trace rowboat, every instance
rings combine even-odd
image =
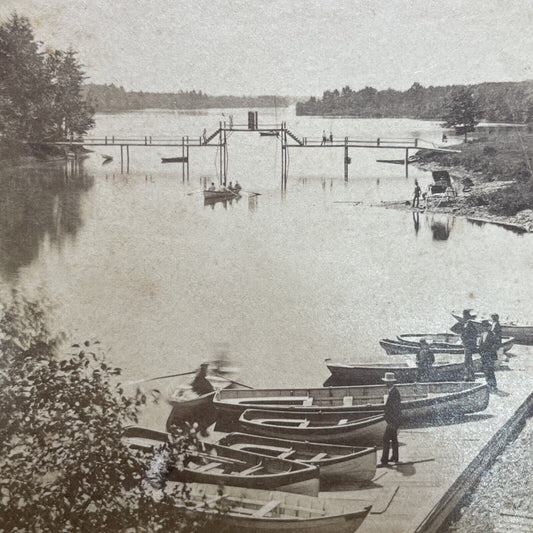
[[[240,416],[239,422],[245,430],[255,434],[270,437],[281,437],[289,440],[306,441],[331,444],[356,443],[360,445],[374,445],[382,442],[385,425],[383,413],[367,412],[304,413],[285,411],[285,412],[254,409],[248,409]]]
[[[430,345],[430,348],[436,353],[460,354],[464,353],[464,347],[462,341],[461,336],[453,333],[441,333],[437,334],[406,334],[397,336],[398,341],[420,348],[420,339],[426,339]],[[505,352],[509,351],[512,347],[514,343],[514,337],[503,336],[501,340],[501,346]]]
[[[167,158],[162,157],[161,160],[162,163],[172,163],[177,162],[175,163],[187,162],[187,157],[185,156],[181,157],[165,157]]]
[[[206,378],[210,383],[214,390],[203,394],[198,394],[192,390],[192,378],[189,376],[167,387],[165,397],[166,401],[171,405],[172,409],[167,420],[166,425],[168,431],[172,425],[178,425],[186,421],[193,422],[197,422],[205,428],[215,421],[216,412],[213,406],[212,402],[215,392],[221,389],[237,387],[238,385],[226,375],[215,373],[216,369],[208,368]]]
[[[284,412],[305,413],[321,412],[322,414],[340,412],[383,411],[387,392],[387,385],[378,385],[308,388],[235,390],[226,389],[217,391],[213,399],[213,403],[217,410],[217,429],[230,428],[234,427],[242,413],[248,409],[264,409]],[[482,411],[488,406],[489,392],[487,385],[473,382],[436,382],[430,383],[396,384],[402,400],[402,413],[405,421],[439,420],[444,417],[455,416]]]
[[[281,492],[235,487],[224,487],[223,494],[219,494],[219,486],[205,484],[193,483],[186,486],[190,496],[190,504],[187,508],[188,512],[207,516],[212,519],[220,518],[220,524],[225,530],[234,533],[346,533],[354,533],[360,526],[372,508],[352,500],[323,498],[299,495]],[[220,517],[217,505],[225,509]],[[171,489],[173,484],[169,484]]]
[[[330,359],[325,360],[327,366],[331,373],[330,383],[340,385],[357,385],[380,384],[386,372],[393,372],[398,382],[403,383],[412,383],[417,381],[418,369],[415,359],[404,359],[388,362],[361,363],[357,362],[336,362]],[[428,371],[427,381],[438,382],[461,380],[464,375],[464,361],[441,361],[437,360]],[[481,371],[481,360],[478,356],[473,361],[475,371]]]
[[[156,481],[163,479],[173,481],[211,483],[251,488],[272,489],[316,496],[319,489],[319,471],[316,466],[249,452],[220,445],[205,442],[201,443],[202,450],[190,450],[186,455],[183,467],[179,469],[170,464],[171,442],[172,436],[167,433],[134,426],[130,426],[124,429],[123,439],[128,446],[146,451],[151,457],[148,478]]]
[[[518,344],[533,344],[533,325],[523,325],[510,322],[504,323],[500,322],[502,335],[514,338],[514,342]],[[479,317],[475,319],[471,319],[477,330],[481,332],[481,321],[485,318]],[[456,319],[458,323],[462,324],[464,320],[460,314],[452,312],[452,316]]]
[[[379,342],[380,346],[384,349],[387,355],[392,355],[413,354],[417,352],[417,347],[397,340],[391,339],[381,339]]]
[[[235,192],[229,189],[227,190],[223,190],[215,191],[205,190],[203,191],[204,199],[227,199],[240,197],[239,192]]]
[[[229,434],[217,441],[217,444],[264,455],[268,455],[313,465],[319,468],[320,480],[331,481],[340,479],[360,482],[369,481],[374,478],[376,470],[376,451],[375,447],[346,446],[316,443],[265,437],[261,436],[234,432]]]

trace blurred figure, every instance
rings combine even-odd
[[[399,448],[397,435],[401,420],[401,399],[399,391],[394,385],[397,381],[393,372],[387,372],[382,380],[387,385],[388,391],[388,397],[385,405],[384,414],[385,420],[387,424],[383,438],[383,449],[380,464],[384,466],[391,462],[399,462]],[[389,460],[389,451],[392,447],[392,453]]]

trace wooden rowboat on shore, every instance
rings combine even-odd
[[[224,487],[222,495],[216,485],[193,483],[187,486],[190,496],[189,512],[214,518],[218,517],[217,503],[228,510],[220,517],[221,525],[233,533],[353,533],[359,528],[370,511],[371,507],[352,500],[322,498],[272,491],[234,487]]]
[[[217,428],[231,430],[235,428],[242,413],[248,409],[260,409],[287,412],[304,413],[322,413],[374,411],[383,412],[388,389],[385,384],[378,385],[280,389],[226,390],[217,391],[213,399],[213,403],[217,410]],[[487,407],[489,400],[489,390],[486,384],[471,382],[437,382],[429,383],[396,384],[402,400],[402,415],[405,420],[414,422],[431,420],[438,422],[444,418],[482,411]]]
[[[333,445],[265,437],[257,435],[233,432],[218,440],[217,444],[255,453],[277,457],[313,465],[319,468],[320,479],[329,482],[341,479],[359,482],[368,481],[374,478],[376,470],[376,447],[369,447]]]
[[[515,343],[520,344],[533,344],[533,325],[529,325],[515,324],[511,322],[501,322],[502,335],[510,337],[513,337]],[[481,323],[484,317],[479,317],[471,320],[479,332],[481,331]],[[464,321],[463,317],[460,314],[452,312],[451,314],[456,320],[461,325]]]
[[[415,359],[404,358],[400,360],[370,363],[346,362],[337,362],[330,359],[325,360],[327,366],[331,373],[328,383],[339,385],[358,385],[381,384],[385,373],[393,372],[398,383],[413,383],[417,381],[419,371]],[[436,361],[428,371],[427,381],[438,382],[454,381],[464,379],[464,361]],[[481,370],[481,361],[478,357],[473,360],[474,368],[476,372]]]
[[[420,347],[420,340],[425,339],[429,344],[431,349],[436,353],[460,354],[464,354],[464,347],[462,341],[461,336],[453,333],[440,333],[438,334],[405,334],[397,336],[397,340],[403,343],[415,346],[419,349]],[[501,346],[505,352],[509,351],[513,346],[515,340],[513,337],[503,336],[501,342]]]
[[[312,413],[303,413],[287,411],[273,411],[257,409],[248,409],[240,416],[239,422],[244,429],[251,433],[268,437],[278,437],[292,440],[331,444],[338,444],[355,443],[360,446],[365,445],[381,444],[386,425],[383,414],[378,412],[346,412],[324,413],[320,412]]]
[[[262,455],[207,442],[201,443],[202,450],[191,449],[187,454],[183,468],[177,469],[170,462],[170,451],[172,438],[170,434],[136,426],[130,426],[124,429],[123,440],[127,445],[147,452],[150,458],[149,463],[150,467],[147,477],[155,481],[165,480],[189,482],[212,483],[251,488],[272,489],[316,496],[319,489],[319,469],[314,465],[300,463],[266,455]]]

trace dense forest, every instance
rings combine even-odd
[[[32,28],[28,19],[15,13],[4,22],[0,22],[0,139],[4,145],[44,140],[54,140],[85,133],[93,124],[93,112],[82,97],[81,90],[85,76],[74,50],[70,49],[66,51],[44,49],[43,43],[35,41]]]
[[[308,101],[297,103],[296,109],[297,115],[342,115],[373,118],[392,117],[403,117],[419,119],[442,119],[445,113],[446,102],[450,99],[452,92],[461,86],[424,87],[418,83],[414,83],[407,91],[399,91],[392,89],[379,91],[369,86],[357,92],[346,86],[341,90],[325,91],[321,99],[311,97]],[[475,98],[479,109],[483,111],[482,117],[485,121],[523,123],[533,121],[533,80],[519,82],[506,82],[484,83],[468,86]]]
[[[98,112],[111,112],[152,108],[167,109],[233,108],[244,107],[286,107],[289,103],[288,98],[270,95],[258,96],[210,96],[200,91],[180,91],[176,93],[163,93],[126,91],[123,87],[118,87],[112,84],[108,85],[88,84],[83,88],[86,101]]]

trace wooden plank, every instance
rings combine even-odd
[[[271,500],[264,505],[259,509],[252,514],[252,517],[257,518],[263,517],[270,512],[280,505],[281,502],[276,500]]]
[[[327,457],[329,453],[325,452],[320,452],[322,453],[319,453],[310,459],[311,462],[315,461],[319,461]]]
[[[212,462],[201,466],[194,471],[199,472],[206,472],[213,469],[218,468],[223,466],[223,464],[219,462]]]
[[[261,463],[251,467],[240,472],[239,475],[243,475],[245,476],[256,472],[263,469],[263,465]]]

